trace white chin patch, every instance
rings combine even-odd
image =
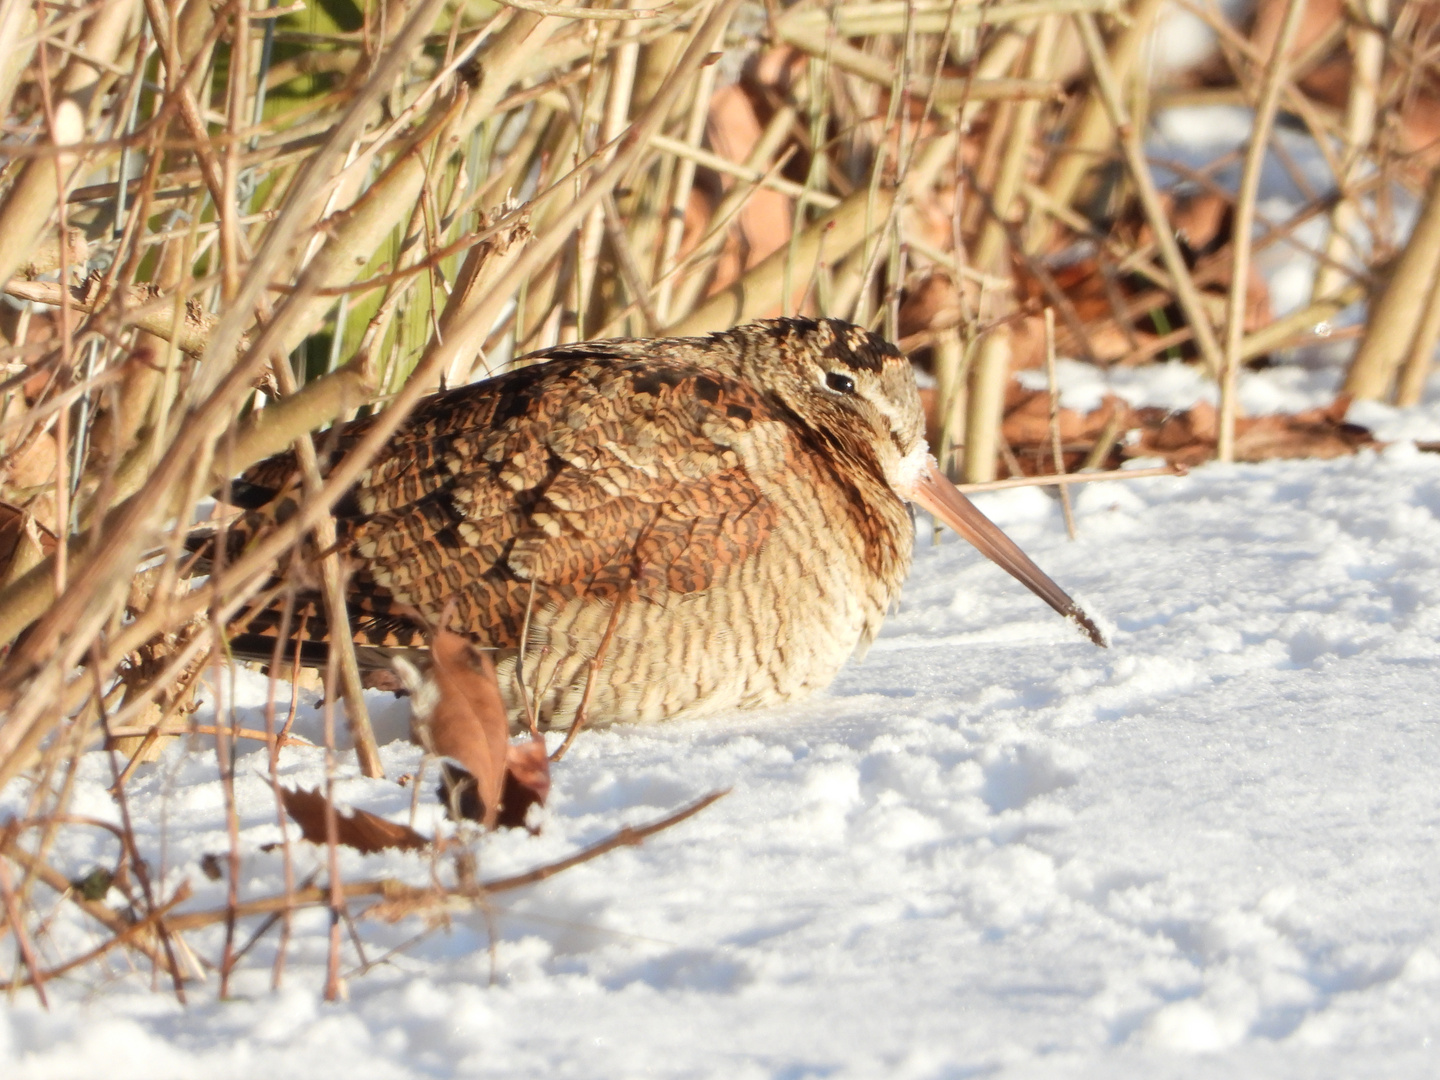
[[[913,501],[913,492],[920,479],[928,468],[939,468],[923,441],[900,460],[894,474],[892,487],[901,498],[907,501]]]

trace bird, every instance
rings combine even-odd
[[[822,689],[875,638],[910,569],[915,529],[911,503],[947,524],[1103,646],[1102,633],[1076,603],[945,478],[928,449],[915,373],[908,359],[882,336],[838,319],[779,318],[699,337],[607,340],[564,344],[527,356],[493,378],[440,391],[422,400],[334,508],[338,545],[347,573],[346,603],[358,660],[367,668],[420,657],[436,625],[461,634],[491,655],[513,725],[526,713],[543,729],[571,725],[582,705],[588,726],[650,722],[784,704]],[[226,498],[238,515],[224,531],[201,537],[191,549],[213,556],[217,535],[233,553],[297,511],[300,472],[293,451],[262,461],[233,481]],[[231,640],[232,654],[266,661],[283,630],[318,667],[329,643],[325,613],[313,577],[296,585],[289,619],[277,601]],[[374,417],[353,422],[319,441],[322,472],[332,468],[366,432]]]

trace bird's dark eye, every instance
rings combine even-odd
[[[838,393],[851,394],[855,392],[855,383],[851,377],[838,371],[832,371],[827,373],[825,381],[828,388]]]

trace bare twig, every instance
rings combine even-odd
[[[1066,472],[1060,433],[1060,394],[1056,370],[1054,310],[1046,307],[1044,314],[1045,334],[1045,362],[1050,401],[1049,420],[1052,455],[1056,477],[1063,477]],[[1072,540],[1076,538],[1075,524],[1068,486],[1061,482],[1059,494],[1068,537]]]
[[[1238,383],[1246,315],[1252,238],[1260,178],[1287,69],[1288,56],[1306,9],[1306,0],[1288,0],[1282,25],[1274,51],[1268,62],[1236,200],[1232,239],[1233,250],[1226,339],[1220,389],[1220,408],[1217,456],[1223,462],[1233,461],[1235,452],[1235,425],[1239,410]]]

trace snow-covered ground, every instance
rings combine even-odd
[[[1066,540],[1055,502],[1034,489],[984,497],[983,506],[1109,627],[1113,647],[1099,651],[953,536],[934,548],[925,529],[903,605],[863,663],[850,665],[828,694],[797,707],[666,726],[587,732],[558,769],[541,837],[509,832],[484,842],[481,870],[492,876],[540,863],[725,786],[732,794],[676,829],[499,900],[488,916],[465,916],[349,983],[349,1003],[323,1004],[324,916],[300,917],[283,990],[267,991],[274,933],[253,953],[230,1001],[218,1002],[213,978],[182,1008],[144,973],[52,982],[48,1014],[24,991],[0,1010],[0,1070],[7,1078],[504,1077],[1430,1077],[1440,1072],[1440,715],[1440,458],[1404,442],[1343,460],[1200,468],[1189,476],[1092,485],[1077,492],[1078,540]],[[174,750],[132,786],[132,805],[155,863],[164,857],[167,889],[188,877],[202,906],[222,902],[198,861],[227,847],[212,757]],[[260,752],[240,765],[244,896],[277,889],[281,855],[258,850],[279,837]],[[406,821],[411,794],[389,781],[345,780],[343,799]],[[1403,414],[1372,406],[1363,415],[1384,436],[1440,436],[1440,406]],[[75,812],[111,818],[108,763],[97,754],[85,761]],[[426,877],[420,856],[348,854],[345,875]],[[76,877],[114,853],[103,838],[69,830],[56,858]],[[372,960],[420,928],[366,923],[360,928]],[[321,777],[320,751],[288,750],[285,779],[309,786]],[[1284,369],[1248,376],[1252,399],[1300,392]],[[415,768],[417,750],[397,739],[383,748],[390,777]],[[406,705],[377,694],[382,729],[399,734]],[[83,947],[89,933],[62,908],[56,939]],[[300,843],[298,873],[322,869],[323,852]],[[192,935],[197,952],[218,955],[219,931]],[[256,701],[264,680],[242,676],[237,699]],[[318,735],[318,714],[305,707],[301,730]],[[1314,375],[1309,405],[1330,392]]]

